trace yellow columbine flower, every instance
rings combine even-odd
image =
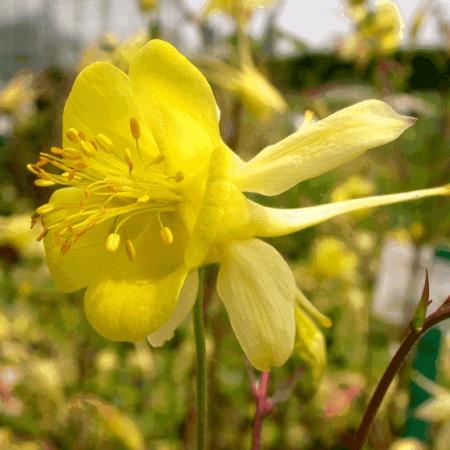
[[[150,11],[154,9],[158,6],[158,0],[139,0],[139,6],[141,10],[141,11],[145,12]]]
[[[33,86],[33,81],[34,77],[33,74],[27,73],[19,73],[11,79],[7,85],[0,91],[0,112],[4,112],[12,114],[19,113],[24,109],[25,109],[33,102],[36,95],[36,92]]]
[[[276,0],[208,0],[204,7],[204,12],[207,14],[219,11],[228,14],[238,20],[246,20],[253,10],[263,8],[272,4]]]
[[[255,66],[248,55],[247,61],[243,62],[240,70],[220,61],[216,61],[209,64],[207,71],[207,75],[210,80],[237,96],[254,116],[261,120],[269,120],[274,114],[284,112],[287,108],[287,104],[279,92],[270,82]]]
[[[100,42],[94,44],[88,47],[83,51],[79,65],[80,70],[97,61],[102,61],[109,62],[124,71],[128,70],[131,61],[137,53],[149,40],[147,33],[143,31],[139,31],[120,42],[113,34],[107,34],[102,38]]]
[[[429,422],[448,422],[450,419],[450,390],[447,389],[433,382],[419,373],[415,373],[415,382],[422,388],[434,396],[422,404],[416,409],[415,414],[418,417]]]
[[[314,274],[323,278],[341,278],[349,280],[355,279],[358,262],[358,258],[356,254],[347,247],[344,242],[332,236],[323,236],[315,241],[312,250],[312,259],[311,263]]]
[[[355,10],[350,7],[350,12],[357,25],[357,31],[348,37],[343,46],[342,53],[344,57],[361,59],[363,61],[367,59],[372,53],[378,55],[388,55],[397,49],[400,44],[403,34],[404,24],[396,3],[390,0],[376,0],[374,13],[370,13],[364,5],[361,6],[360,14],[355,14]]]
[[[58,184],[66,187],[55,192],[48,203],[39,207],[35,219],[41,219],[48,266],[59,287],[68,292],[87,287],[85,309],[88,320],[99,333],[114,341],[138,341],[150,333],[150,342],[161,343],[185,317],[195,299],[198,285],[197,269],[204,264],[220,263],[217,288],[241,345],[254,366],[262,370],[283,364],[293,349],[295,330],[294,307],[298,294],[293,275],[288,265],[277,251],[259,238],[289,234],[344,213],[359,209],[449,193],[448,186],[406,193],[365,198],[291,210],[266,208],[248,199],[243,192],[253,192],[269,196],[276,195],[305,180],[326,172],[374,147],[395,139],[415,121],[402,116],[381,101],[371,100],[354,105],[306,127],[274,145],[268,147],[248,162],[243,162],[225,145],[220,137],[216,104],[210,87],[200,72],[171,45],[157,39],[145,45],[131,62],[129,76],[110,64],[99,62],[88,67],[77,77],[64,109],[62,147],[41,154],[41,160],[28,168],[38,176],[36,183],[43,186]]]

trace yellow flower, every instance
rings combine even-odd
[[[23,213],[10,216],[0,216],[0,245],[12,246],[23,255],[29,257],[43,257],[42,246],[36,243],[36,239],[39,235],[38,231],[30,233],[30,214]]]
[[[400,44],[403,34],[404,24],[396,3],[390,0],[376,0],[374,13],[369,12],[365,5],[358,5],[350,8],[350,14],[357,26],[357,30],[346,39],[341,50],[343,56],[349,58],[355,58],[365,62],[373,53],[379,55],[388,55],[397,49]]]
[[[34,100],[36,93],[35,89],[33,87],[33,75],[29,73],[20,73],[10,80],[10,81],[0,92],[0,111],[6,112],[11,114],[15,113],[19,113],[28,107]]]
[[[139,0],[139,6],[140,8],[143,12],[150,11],[157,7],[158,5],[158,0]]]
[[[248,55],[247,61],[242,63],[242,69],[237,69],[223,62],[215,62],[210,64],[207,70],[207,75],[210,80],[233,93],[240,98],[244,105],[253,115],[261,120],[269,120],[274,114],[284,112],[287,108],[287,104],[279,92],[262,73],[258,71]]]
[[[108,34],[103,37],[101,41],[90,46],[85,49],[81,57],[79,65],[80,70],[95,62],[100,61],[109,62],[124,71],[128,71],[131,60],[135,57],[137,53],[148,41],[148,36],[146,32],[141,31],[132,35],[121,42],[112,34]]]
[[[403,438],[394,442],[390,448],[389,446],[389,450],[426,450],[426,446],[420,441],[414,438]]]
[[[342,201],[369,195],[374,194],[374,186],[372,182],[359,176],[352,176],[343,183],[337,186],[333,191],[331,195],[331,200],[334,202],[338,201]],[[352,214],[353,218],[362,219],[368,215],[368,211],[360,210]]]
[[[429,422],[448,422],[450,419],[450,390],[447,389],[433,382],[419,373],[415,373],[415,382],[422,388],[434,396],[431,399],[422,404],[416,409],[415,414],[418,417]]]
[[[321,277],[328,278],[341,278],[351,280],[355,278],[358,261],[357,255],[346,246],[343,242],[336,238],[331,236],[325,236],[316,240],[312,249],[312,268],[315,274]]]
[[[198,282],[197,269],[204,264],[220,263],[217,288],[240,344],[255,367],[263,370],[283,364],[293,350],[295,331],[294,307],[297,290],[290,267],[274,248],[258,238],[286,235],[353,210],[450,193],[447,186],[413,192],[365,198],[291,210],[266,208],[246,198],[244,191],[270,196],[279,194],[302,181],[324,173],[376,146],[394,140],[415,121],[397,113],[381,101],[371,100],[354,105],[300,130],[274,145],[268,147],[248,162],[244,162],[225,145],[220,137],[216,104],[209,85],[199,71],[170,44],[156,39],[145,45],[131,62],[129,76],[108,63],[98,62],[86,68],[77,78],[64,108],[62,148],[54,147],[36,163],[28,166],[43,186],[55,183],[67,187],[55,191],[48,203],[39,207],[34,220],[42,219],[47,261],[52,274],[60,288],[68,292],[86,287],[85,310],[88,320],[101,335],[113,340],[138,341],[150,333],[150,342],[162,343],[186,316],[196,296]]]
[[[254,9],[260,9],[270,5],[275,2],[272,0],[208,0],[204,7],[205,14],[214,13],[212,12],[220,11],[228,14],[233,17],[237,20],[246,20]]]

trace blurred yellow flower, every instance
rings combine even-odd
[[[391,0],[377,0],[375,4],[375,9],[373,12],[369,11],[365,5],[357,5],[356,8],[350,8],[350,15],[356,24],[356,31],[346,39],[341,49],[342,55],[347,58],[360,60],[360,62],[365,62],[372,54],[379,55],[388,55],[397,49],[400,44],[403,34],[404,24],[396,3]]]
[[[369,197],[298,209],[280,209],[264,207],[248,199],[243,193],[253,192],[268,196],[282,193],[300,182],[327,172],[372,148],[396,138],[415,121],[397,114],[389,105],[377,100],[368,100],[344,109],[298,131],[281,141],[266,148],[248,162],[244,162],[225,145],[220,137],[216,103],[209,85],[199,71],[170,44],[156,39],[145,45],[131,62],[129,76],[110,64],[101,61],[89,66],[77,77],[64,109],[62,148],[54,147],[27,168],[38,177],[36,184],[40,186],[61,185],[66,187],[54,192],[49,202],[36,209],[35,221],[41,220],[48,266],[59,287],[68,292],[87,287],[84,306],[88,320],[100,334],[112,340],[138,341],[150,333],[150,341],[163,342],[188,314],[195,300],[198,285],[197,268],[214,262],[220,265],[217,288],[239,342],[253,365],[262,371],[283,364],[293,349],[295,333],[294,310],[298,291],[291,270],[280,254],[271,246],[258,238],[286,235],[340,215],[360,209],[449,193],[449,186],[392,195]]]
[[[332,202],[347,200],[373,194],[375,190],[375,188],[372,182],[366,179],[359,176],[352,176],[343,183],[339,185],[332,191],[331,198]],[[368,211],[363,209],[353,213],[351,216],[358,219],[361,219],[367,216]]]
[[[425,444],[424,444],[420,441],[414,438],[404,438],[396,441],[390,446],[389,450],[425,450],[426,448]]]
[[[260,9],[272,4],[277,0],[208,0],[204,7],[205,15],[219,11],[228,14],[238,20],[246,20],[254,9]]]
[[[30,213],[22,213],[9,216],[0,216],[0,245],[6,245],[14,247],[19,253],[27,257],[39,257],[43,256],[43,250],[41,245],[37,244],[36,239],[39,234],[38,230],[35,230],[30,233]]]
[[[261,120],[269,120],[274,114],[286,111],[287,105],[280,93],[261,72],[258,70],[250,60],[242,65],[242,69],[237,69],[225,63],[218,61],[209,64],[207,71],[208,78],[212,81],[240,98],[246,108],[256,117]]]
[[[33,74],[27,73],[19,73],[9,81],[9,82],[0,92],[0,112],[5,112],[11,114],[17,114],[24,111],[30,107],[36,96],[36,91],[33,86],[34,78]]]
[[[107,34],[97,43],[95,43],[86,48],[82,54],[79,64],[79,70],[81,70],[94,62],[101,61],[109,62],[125,72],[128,71],[130,63],[137,53],[148,41],[148,36],[146,32],[141,31],[132,35],[121,42],[112,34]]]
[[[420,405],[415,411],[415,415],[420,418],[429,422],[446,422],[450,420],[450,390],[443,387],[433,382],[419,373],[416,373],[414,378],[416,383],[425,390],[432,394],[433,398]]]
[[[142,11],[147,12],[145,11],[150,11],[157,7],[158,5],[158,0],[139,0],[139,6]]]
[[[311,258],[311,262],[313,273],[322,278],[340,278],[350,280],[355,279],[358,262],[358,256],[352,251],[340,240],[331,236],[324,236],[317,239],[313,244]]]

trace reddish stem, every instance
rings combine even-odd
[[[270,375],[269,370],[261,373],[260,380],[251,387],[256,401],[255,415],[254,417],[252,437],[252,450],[260,450],[261,446],[261,434],[264,417],[270,413],[272,409],[272,404],[271,400],[267,398],[267,393]]]

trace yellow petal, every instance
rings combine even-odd
[[[145,116],[146,122],[152,131],[160,147],[166,156],[169,170],[183,170],[188,178],[203,170],[207,164],[212,150],[220,141],[216,105],[210,86],[198,69],[193,65],[170,44],[159,40],[152,40],[142,48],[132,62],[130,68],[131,85],[138,104]]]
[[[320,121],[298,131],[274,145],[267,147],[246,164],[236,171],[236,184],[242,191],[259,193],[265,195],[276,195],[307,179],[313,178],[349,161],[370,149],[387,143],[395,139],[414,123],[415,119],[399,115],[388,105],[378,100],[367,100],[341,110]]]
[[[215,148],[212,155],[206,185],[204,198],[198,212],[197,218],[190,241],[185,253],[185,262],[188,267],[193,268],[202,263],[219,233],[228,205],[232,186],[231,177],[234,164],[231,153],[227,147],[222,145]]]
[[[148,336],[147,339],[150,344],[155,347],[161,347],[164,343],[172,338],[176,329],[186,318],[190,312],[195,302],[197,296],[199,283],[198,272],[194,271],[189,274],[186,279],[180,294],[177,304],[173,313],[169,320],[157,330]]]
[[[182,266],[176,270],[160,278],[150,278],[126,276],[121,276],[120,272],[107,272],[96,282],[89,287],[86,293],[84,306],[87,319],[97,332],[106,338],[115,341],[137,341],[143,339],[149,334],[157,330],[169,320],[174,310],[178,298],[188,272],[186,267]]]
[[[434,196],[446,196],[450,195],[450,184],[446,186],[388,195],[375,196],[309,207],[294,209],[280,209],[264,207],[253,202],[249,202],[250,216],[249,223],[242,227],[241,236],[250,235],[264,237],[270,237],[279,236],[292,233],[328,220],[340,215],[366,208],[370,208]]]
[[[259,240],[252,239],[244,241],[238,241],[223,246],[221,261],[217,284],[217,290],[227,310],[232,327],[244,351],[252,364],[259,370],[268,370],[272,367],[282,365],[290,355],[293,348],[295,331],[294,307],[296,286],[291,270],[279,253],[271,246]]]
[[[104,62],[97,62],[84,69],[76,79],[64,109],[63,122],[63,130],[67,131],[71,128],[83,133],[88,141],[93,140],[99,133],[107,136],[112,142],[112,150],[123,160],[125,148],[129,148],[134,159],[138,164],[141,159],[136,153],[136,144],[130,132],[130,119],[134,118],[138,120],[143,128],[141,135],[140,144],[141,151],[151,158],[159,154],[157,147],[150,130],[146,127],[133,97],[128,76],[112,65]],[[72,147],[73,143],[64,135],[64,146]]]

